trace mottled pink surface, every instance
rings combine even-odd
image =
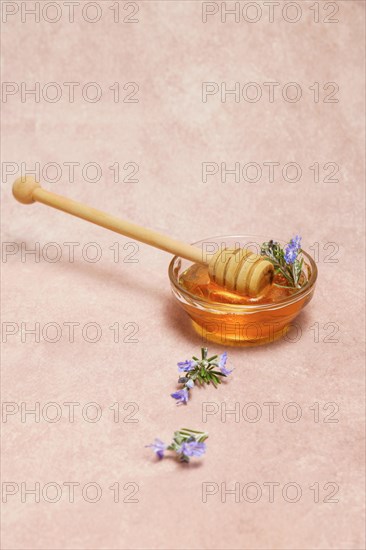
[[[363,125],[364,121],[363,74],[364,3],[360,1],[338,2],[339,12],[318,2],[320,22],[314,23],[314,2],[299,2],[303,15],[297,23],[285,22],[278,7],[272,24],[262,2],[263,16],[257,23],[220,21],[220,13],[203,22],[201,1],[138,1],[137,23],[113,23],[112,1],[98,2],[103,14],[99,22],[87,23],[75,7],[75,23],[68,23],[67,7],[60,1],[62,17],[58,23],[22,21],[18,12],[3,23],[3,81],[28,84],[58,82],[64,94],[57,103],[11,95],[3,105],[3,163],[13,174],[3,174],[2,227],[7,250],[38,244],[46,257],[3,255],[3,331],[41,324],[39,343],[29,334],[22,343],[20,330],[3,343],[2,399],[7,410],[57,402],[62,419],[52,423],[56,408],[43,409],[39,423],[29,414],[22,423],[20,412],[3,417],[2,479],[20,489],[3,504],[2,546],[11,549],[364,549],[363,422],[364,418],[363,329]],[[230,381],[219,389],[195,389],[188,407],[177,408],[168,394],[176,388],[176,362],[198,352],[202,343],[171,298],[167,273],[169,255],[141,244],[134,264],[123,261],[135,248],[122,248],[129,240],[40,205],[27,207],[16,203],[11,194],[12,180],[20,175],[20,164],[58,162],[64,169],[59,183],[42,183],[48,188],[190,242],[212,235],[241,233],[288,237],[301,232],[305,248],[318,256],[319,279],[315,298],[297,321],[302,335],[296,343],[285,341],[258,348],[229,350],[229,361],[236,368]],[[174,430],[183,426],[210,431],[207,456],[184,468],[171,459],[157,463],[145,445],[157,437],[167,441]],[[202,103],[202,82],[259,83],[264,94],[259,102],[219,100],[219,93]],[[202,182],[203,162],[258,163],[264,171],[256,184],[213,176]],[[229,490],[253,482],[262,487],[259,502],[237,501],[231,493],[223,503],[219,492],[202,503],[203,482],[224,483]],[[256,423],[229,415],[223,423],[218,412],[203,422],[202,402],[224,403],[231,408],[255,402],[263,415]],[[30,489],[36,484],[56,483],[64,489],[58,503],[29,495],[21,502],[21,481]],[[287,182],[278,171],[270,184],[264,162],[297,163],[303,168],[300,182]],[[80,96],[81,87],[94,80],[104,91],[99,103],[89,103]],[[281,90],[289,81],[301,85],[303,96],[296,104],[283,100]],[[88,162],[98,163],[104,173],[98,182],[87,182],[80,169]],[[103,254],[99,262],[87,262],[80,250],[88,242],[96,242]],[[98,483],[103,493],[98,503],[86,502],[81,488],[88,483]],[[303,492],[298,502],[288,503],[281,494],[284,485],[296,482]],[[86,422],[80,410],[93,401],[103,410],[99,422]],[[289,422],[281,414],[292,401],[303,414],[298,422]],[[124,103],[127,82],[138,83],[137,103]],[[97,323],[103,333],[97,343],[87,342],[95,333],[80,330],[88,323]],[[68,101],[64,82],[79,82],[73,104]],[[323,88],[329,81],[338,84],[337,103],[323,103],[334,87]],[[269,102],[265,82],[278,82],[274,103]],[[128,162],[139,164],[135,182],[121,181],[132,169]],[[133,489],[129,482],[139,485],[135,503],[122,502]],[[267,482],[279,482],[273,502],[269,502]],[[70,504],[66,482],[80,483]],[[73,183],[69,178],[66,162],[78,162]],[[55,249],[44,245],[57,242],[63,257],[52,264]],[[277,402],[274,421],[269,423],[267,402]],[[116,184],[110,166],[120,162],[121,180]],[[120,82],[120,101],[115,104],[110,86]],[[121,18],[134,11],[134,4],[120,4]],[[334,169],[325,163],[338,164],[337,181],[324,180]],[[120,483],[120,501],[115,504],[110,486]],[[67,242],[76,242],[74,263],[69,261]],[[78,402],[72,423],[65,402]],[[120,421],[114,423],[112,405],[120,402]],[[320,84],[320,102],[314,102],[313,82]],[[66,323],[78,323],[71,343]],[[120,260],[114,263],[112,246],[119,242]],[[320,163],[319,183],[309,167]],[[314,422],[314,403],[319,403],[319,422]],[[110,327],[120,325],[119,343]],[[135,423],[125,421],[132,412],[136,402]],[[51,343],[57,326],[61,330],[59,341]],[[314,502],[315,483],[319,484],[319,502]],[[336,502],[327,502],[337,485]],[[339,23],[324,23],[325,16]],[[224,349],[212,344],[213,353]],[[128,337],[138,324],[138,334]]]

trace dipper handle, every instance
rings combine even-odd
[[[43,189],[39,183],[32,177],[28,176],[19,178],[13,183],[13,194],[16,199],[23,204],[30,204],[35,202],[39,202],[95,224],[125,236],[147,244],[175,255],[182,257],[195,263],[207,264],[203,259],[202,251],[196,247],[192,246],[125,220],[116,217],[101,211],[65,197]]]
[[[229,290],[255,297],[264,294],[272,284],[274,276],[274,267],[268,260],[245,249],[221,249],[209,258],[203,258],[203,254],[200,249],[143,227],[121,219],[62,196],[43,189],[33,177],[18,178],[13,185],[13,195],[20,203],[27,204],[39,202],[90,222],[115,232],[134,239],[199,264],[208,265],[210,279]]]

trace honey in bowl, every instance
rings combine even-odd
[[[213,282],[210,278],[207,266],[194,264],[184,272],[180,277],[179,282],[181,286],[191,293],[198,297],[202,297],[208,300],[225,304],[247,305],[260,304],[268,304],[275,303],[285,298],[291,294],[292,290],[285,288],[286,282],[281,275],[275,275],[273,285],[269,288],[265,294],[256,298],[251,297],[247,295],[242,295],[236,292],[229,291]]]
[[[193,327],[200,336],[203,342],[212,341],[221,345],[246,346],[253,346],[269,343],[287,335],[292,322],[302,309],[311,300],[315,287],[315,282],[317,274],[317,268],[312,258],[303,252],[304,262],[300,288],[285,288],[288,284],[281,274],[276,274],[272,284],[263,295],[253,297],[228,290],[212,281],[207,266],[192,263],[177,257],[173,259],[170,268],[170,277],[172,285],[173,294],[191,319]],[[195,246],[216,242],[218,247],[224,245],[229,246],[239,237],[221,237],[199,242]]]

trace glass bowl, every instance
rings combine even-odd
[[[173,296],[191,319],[193,327],[202,339],[203,342],[210,341],[227,346],[255,346],[270,343],[282,337],[286,336],[291,323],[311,299],[314,293],[317,276],[317,267],[314,261],[306,252],[302,251],[304,261],[303,270],[307,277],[307,281],[299,290],[272,303],[257,303],[253,302],[245,305],[224,303],[193,294],[183,287],[180,281],[181,276],[189,267],[193,265],[191,261],[175,256],[172,260],[169,267],[169,275]],[[248,248],[256,253],[260,253],[261,243],[271,240],[267,237],[243,235],[212,237],[193,243],[196,247],[201,248],[204,257],[217,251],[220,247],[235,248],[239,247]],[[273,238],[284,247],[287,241]]]

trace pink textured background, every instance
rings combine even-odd
[[[198,352],[201,342],[171,299],[167,275],[168,255],[141,245],[137,263],[114,263],[109,247],[118,241],[122,246],[129,241],[40,205],[23,207],[11,198],[12,176],[2,182],[2,241],[28,244],[58,242],[65,253],[59,263],[22,261],[19,254],[3,259],[3,322],[34,323],[96,322],[104,329],[101,340],[93,344],[85,341],[78,330],[73,344],[68,341],[66,328],[59,343],[21,341],[18,333],[3,344],[2,397],[4,402],[28,403],[98,402],[104,411],[99,423],[86,423],[78,411],[74,423],[68,422],[65,407],[59,423],[21,421],[19,413],[2,425],[2,480],[22,483],[98,482],[104,491],[99,503],[86,503],[77,491],[74,504],[64,494],[58,503],[21,501],[18,493],[3,505],[2,546],[12,549],[364,549],[363,522],[363,328],[361,248],[363,241],[363,65],[364,3],[359,1],[339,2],[338,24],[313,23],[309,2],[302,2],[303,19],[292,25],[277,16],[274,23],[221,23],[218,16],[202,24],[200,1],[139,2],[139,24],[113,24],[110,2],[102,2],[103,18],[96,24],[85,23],[78,15],[72,25],[63,18],[58,24],[22,22],[17,14],[3,25],[4,82],[99,82],[105,93],[97,105],[77,99],[72,103],[21,102],[18,93],[3,104],[3,163],[96,162],[104,168],[100,183],[85,182],[78,171],[74,184],[64,178],[46,187],[190,242],[212,235],[243,233],[289,237],[299,231],[303,236],[305,249],[320,242],[319,280],[315,298],[299,319],[303,337],[296,343],[282,342],[255,349],[229,350],[230,364],[236,367],[231,381],[219,389],[194,390],[189,406],[177,408],[169,396],[176,383],[176,362]],[[200,101],[203,81],[301,83],[303,99],[294,105],[279,99],[272,103]],[[301,182],[291,184],[278,177],[274,184],[211,180],[202,183],[201,162],[298,162],[304,170]],[[210,431],[207,456],[186,468],[169,459],[158,464],[144,445],[157,436],[167,441],[174,430],[184,426]],[[203,481],[234,483],[258,482],[264,490],[259,503],[235,502],[232,495],[222,504],[219,494],[201,502],[201,485]],[[255,402],[262,406],[263,416],[257,423],[235,422],[232,416],[224,424],[217,415],[202,423],[202,401],[226,402],[228,406]],[[103,258],[95,264],[86,262],[77,251],[74,263],[69,263],[63,243],[72,241],[84,244],[93,241],[102,246]],[[262,483],[267,482],[297,482],[304,492],[299,503],[285,503],[279,491],[271,504]],[[115,81],[139,83],[139,104],[114,103],[108,89]],[[314,103],[309,87],[316,81],[339,83],[338,103]],[[114,482],[139,484],[138,504],[114,503],[109,488]],[[339,183],[314,182],[309,165],[336,161],[340,167]],[[138,183],[114,183],[109,165],[134,161],[139,165]],[[112,422],[111,404],[137,402],[139,423]],[[110,325],[139,324],[138,343],[114,343]],[[318,481],[323,501],[325,482],[339,484],[338,503],[315,503],[309,486]],[[285,422],[279,412],[287,402],[298,402],[304,414],[298,423]],[[323,405],[331,401],[339,404],[338,423],[324,423]],[[330,241],[338,244],[337,263],[326,263],[323,247]],[[263,402],[280,402],[275,422],[269,424]],[[322,421],[315,423],[309,407],[319,401]],[[337,343],[325,341],[332,328],[327,323],[338,324]],[[320,342],[314,342],[314,323],[320,324]]]

